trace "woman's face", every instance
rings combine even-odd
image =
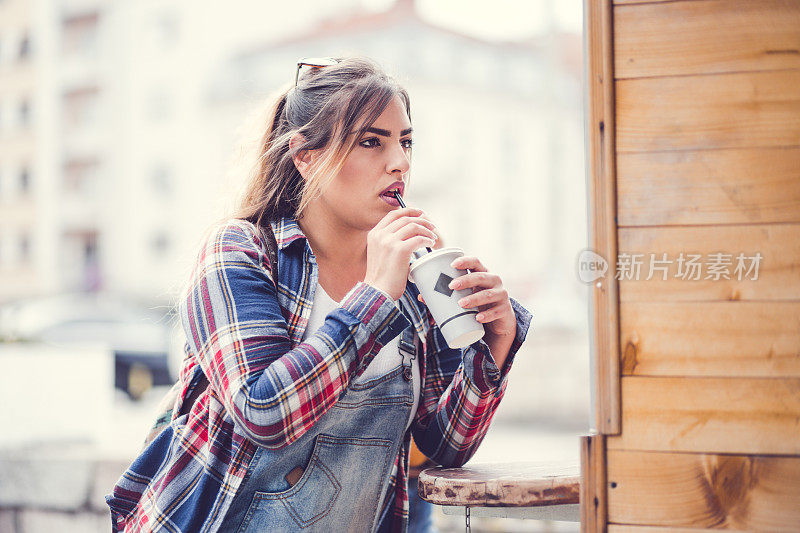
[[[387,190],[398,189],[404,195],[409,168],[412,139],[410,120],[400,97],[395,97],[375,121],[356,142],[355,146],[346,159],[344,165],[319,199],[326,211],[337,218],[340,223],[362,230],[370,230],[390,211],[399,207],[395,197],[386,194]]]

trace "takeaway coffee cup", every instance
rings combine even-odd
[[[468,272],[449,266],[455,259],[464,255],[463,249],[450,247],[439,249],[422,255],[411,261],[409,277],[421,293],[435,321],[439,327],[449,347],[456,349],[466,347],[482,338],[485,333],[483,325],[476,320],[477,308],[465,309],[458,305],[459,299],[473,294],[471,289],[452,290],[448,286],[452,280]]]

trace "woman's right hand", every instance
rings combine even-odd
[[[409,264],[412,252],[420,248],[434,246],[437,238],[434,225],[423,213],[420,209],[407,207],[390,211],[367,235],[367,266],[364,282],[385,292],[395,300],[399,299],[405,290],[409,271]]]

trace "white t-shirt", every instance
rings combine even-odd
[[[382,347],[379,352],[360,376],[354,380],[355,384],[370,380],[383,375],[403,364],[409,365],[408,356],[404,362],[403,357],[399,350],[399,335]],[[315,332],[324,322],[326,316],[340,304],[332,299],[318,283],[315,294],[308,325],[303,335],[303,340]],[[408,429],[417,410],[420,392],[421,381],[418,356],[411,361],[412,369],[412,377],[413,403],[410,416],[405,429]],[[395,301],[395,305],[399,307],[399,303]]]

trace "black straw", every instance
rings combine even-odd
[[[395,190],[393,194],[402,208],[403,208],[407,207],[399,191]],[[425,248],[428,253],[432,253],[432,249],[429,247]]]
[[[402,208],[403,208],[407,207],[399,191],[396,190],[392,192],[399,203]]]

